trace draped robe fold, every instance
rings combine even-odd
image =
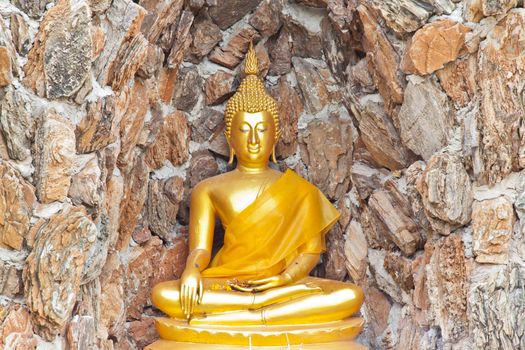
[[[271,185],[252,203],[246,208],[231,222],[225,225],[224,245],[218,252],[207,269],[202,272],[204,277],[248,279],[265,278],[281,273],[291,262],[297,256],[302,253],[320,253],[324,251],[324,236],[339,217],[339,212],[317,188],[289,169],[276,182]],[[313,245],[307,243],[313,241],[318,243]]]

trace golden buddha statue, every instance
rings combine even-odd
[[[268,167],[270,155],[275,163],[275,146],[281,133],[276,102],[266,93],[263,83],[258,77],[258,61],[251,46],[245,64],[245,77],[236,93],[227,103],[225,115],[225,135],[230,148],[230,164],[237,157],[237,166],[235,170],[204,180],[193,189],[190,206],[189,253],[185,269],[180,280],[160,283],[153,288],[151,299],[154,305],[170,317],[157,320],[157,328],[163,339],[200,343],[252,345],[277,345],[284,336],[288,344],[339,341],[355,337],[363,326],[362,318],[350,318],[362,305],[364,296],[360,287],[349,283],[309,277],[325,247],[324,236],[339,217],[339,213],[317,188],[290,170],[282,173]],[[224,244],[212,260],[212,246],[215,220],[218,215],[225,229]]]

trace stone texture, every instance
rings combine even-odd
[[[249,20],[249,24],[255,28],[263,37],[269,37],[275,34],[280,28],[282,24],[281,17],[282,5],[278,2],[268,0],[264,0],[257,9]]]
[[[91,316],[80,316],[76,315],[69,324],[67,331],[67,337],[68,349],[75,350],[89,349],[95,347],[95,319]]]
[[[25,13],[34,18],[38,18],[42,16],[45,10],[47,4],[51,2],[51,0],[14,0],[13,3],[15,5],[19,8]]]
[[[249,47],[250,43],[258,41],[260,37],[259,33],[251,26],[246,26],[235,32],[228,42],[221,46],[217,46],[209,55],[209,59],[213,62],[228,68],[233,69],[242,61]]]
[[[30,101],[17,90],[13,89],[6,89],[5,95],[2,98],[0,93],[0,129],[6,141],[7,149],[10,158],[21,161],[27,159],[30,155],[30,147],[33,136],[33,124],[30,115],[30,111],[27,106]]]
[[[421,29],[416,32],[404,54],[402,65],[402,70],[408,74],[413,74],[426,75],[434,72],[439,69],[443,68],[446,63],[454,61],[465,49],[465,34],[469,32],[470,28],[462,24],[449,19],[444,19],[426,25]]]
[[[85,204],[86,206],[93,207],[100,207],[102,200],[101,194],[102,190],[100,187],[101,170],[99,166],[97,157],[94,156],[87,160],[83,168],[76,174],[72,177],[68,195],[72,200],[75,205]]]
[[[14,298],[23,292],[22,277],[22,271],[18,265],[10,262],[5,262],[0,259],[0,295],[9,298]]]
[[[497,1],[485,0],[481,1],[481,8],[484,16],[496,16],[504,14],[514,7],[518,6],[518,0],[505,0]]]
[[[467,315],[468,272],[463,243],[459,236],[449,236],[440,240],[435,244],[430,261],[430,265],[427,269],[427,277],[429,298],[431,303],[431,310],[433,317],[433,323],[437,325],[441,328],[444,344],[454,344],[467,335],[469,324],[469,318]]]
[[[209,8],[209,13],[211,17],[214,21],[222,30],[226,29],[232,25],[258,6],[261,0],[233,0],[229,1],[217,1],[214,5]]]
[[[155,44],[163,32],[171,25],[179,20],[183,8],[184,2],[183,0],[165,0],[161,1],[147,0],[141,0],[139,5],[148,11],[142,23],[141,30],[149,41]]]
[[[165,161],[169,161],[174,165],[180,165],[188,159],[189,155],[190,127],[189,128],[185,114],[182,112],[177,111],[167,116],[162,126],[159,134],[155,142],[148,150],[146,154],[146,161],[149,166],[154,169],[157,169],[163,166]]]
[[[375,85],[383,98],[388,111],[394,110],[395,106],[403,103],[403,96],[404,82],[401,74],[398,69],[400,59],[398,54],[394,49],[384,32],[378,24],[376,20],[367,8],[359,5],[358,10],[360,19],[363,25],[363,48],[365,51],[369,70]]]
[[[0,346],[5,349],[29,350],[37,348],[37,339],[34,334],[32,328],[31,316],[26,307],[20,306],[15,306],[6,309],[7,314],[0,325]]]
[[[417,188],[422,198],[425,212],[433,228],[442,235],[448,235],[454,229],[470,222],[471,218],[473,197],[472,187],[469,176],[462,163],[460,156],[446,153],[433,156],[429,161],[424,171],[417,184]]]
[[[155,322],[154,318],[149,317],[136,321],[130,322],[128,330],[129,336],[133,339],[135,343],[138,348],[143,349],[154,342],[159,339],[159,337],[155,327]]]
[[[27,264],[24,270],[24,281],[25,297],[35,325],[39,330],[39,334],[48,340],[52,340],[58,334],[64,332],[75,303],[75,298],[83,281],[86,267],[87,253],[97,238],[97,228],[87,216],[83,209],[74,207],[67,207],[44,222],[39,226],[33,250],[27,259]]]
[[[138,34],[131,39],[131,40],[120,47],[119,51],[108,70],[107,75],[107,81],[115,91],[120,91],[137,72],[142,65],[146,60],[148,52],[148,47],[149,45],[147,39],[142,34]]]
[[[13,78],[12,73],[12,58],[7,48],[0,46],[0,87],[4,87],[10,84]]]
[[[12,35],[14,44],[18,53],[24,57],[29,51],[31,43],[31,37],[29,33],[29,28],[28,24],[24,18],[21,14],[12,14],[10,17],[10,28]]]
[[[346,259],[346,267],[351,278],[357,283],[359,283],[365,279],[367,266],[367,260],[368,248],[366,238],[359,222],[353,219],[348,226],[346,232],[347,235],[344,246],[344,251]]]
[[[330,198],[337,199],[347,192],[351,180],[347,177],[352,164],[352,136],[351,121],[335,116],[328,121],[312,121],[301,135],[300,140],[301,157],[304,163],[309,168],[309,180],[318,187]]]
[[[217,163],[211,153],[205,150],[193,152],[189,170],[189,184],[190,188],[194,187],[201,181],[209,177],[215,176],[219,174],[219,169]]]
[[[268,50],[270,58],[270,64],[269,75],[277,75],[286,74],[291,71],[291,48],[289,38],[289,34],[288,30],[283,26],[277,35],[269,38],[267,42]]]
[[[284,18],[286,31],[290,36],[290,49],[293,56],[304,58],[322,59],[323,47],[319,33],[313,31],[304,23],[287,16]]]
[[[175,229],[177,222],[176,217],[179,209],[179,205],[183,199],[184,189],[183,179],[179,177],[174,177],[167,180],[154,180],[149,183],[148,199],[146,203],[149,226],[151,230],[165,241],[169,241]]]
[[[35,136],[35,170],[37,178],[36,185],[37,196],[40,202],[45,203],[49,203],[55,201],[63,201],[66,197],[69,190],[73,164],[75,153],[75,136],[73,127],[70,122],[61,115],[52,110],[48,110],[39,120]]]
[[[195,62],[199,62],[204,57],[216,46],[223,37],[220,29],[210,18],[207,11],[201,11],[198,16],[197,16],[191,29],[191,34],[192,42],[189,49],[191,59]]]
[[[192,12],[184,10],[182,13],[178,23],[177,28],[174,34],[174,41],[171,47],[171,50],[167,60],[167,66],[172,69],[178,69],[184,58],[191,44],[192,40],[190,33],[190,29],[192,25],[194,20],[194,16]]]
[[[28,62],[24,68],[26,77],[24,82],[39,95],[54,99],[62,97],[70,97],[78,91],[86,83],[91,65],[92,52],[93,48],[90,28],[91,14],[88,4],[83,1],[79,4],[73,4],[68,0],[63,0],[47,12],[43,20],[32,48],[28,55]]]
[[[229,73],[225,71],[219,70],[208,78],[205,83],[206,105],[211,105],[220,104],[230,97],[235,92],[233,86],[234,80],[234,76]]]
[[[306,60],[304,59],[294,57],[292,60],[295,73],[296,73],[297,81],[305,101],[305,106],[310,114],[315,114],[321,111],[329,102],[330,95],[322,75],[320,73],[318,68]]]
[[[519,98],[517,87],[522,85],[521,72],[524,68],[524,61],[521,56],[519,37],[525,22],[525,10],[517,9],[509,12],[508,16],[496,25],[480,48],[478,55],[479,59],[479,70],[478,81],[480,85],[481,97],[481,122],[480,128],[482,132],[482,158],[484,166],[483,179],[492,184],[500,180],[512,171],[525,166],[525,141],[519,135],[518,129],[523,128],[523,105],[514,102]]]
[[[405,97],[399,113],[399,119],[401,139],[404,144],[414,153],[427,160],[436,152],[446,145],[448,140],[448,130],[451,128],[453,121],[449,104],[447,97],[439,88],[435,82],[430,78],[422,80],[414,77],[413,81],[409,81],[405,93]]]
[[[448,96],[457,104],[462,107],[466,106],[471,101],[472,101],[477,93],[478,87],[477,76],[478,72],[476,56],[470,54],[468,57],[446,65],[443,69],[437,71],[436,74],[439,79],[441,86]]]
[[[194,108],[202,94],[203,84],[203,80],[200,76],[197,69],[193,68],[182,68],[179,73],[173,97],[173,103],[176,108],[183,111],[190,112]]]
[[[475,201],[472,207],[473,248],[474,253],[477,262],[481,263],[504,264],[508,263],[509,247],[509,242],[512,236],[515,217],[511,201],[503,196],[497,198],[480,201]]]

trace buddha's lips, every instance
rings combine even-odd
[[[248,149],[249,153],[259,153],[259,152],[261,148],[260,146],[253,147],[249,146],[248,145]]]

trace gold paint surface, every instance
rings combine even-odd
[[[367,350],[367,347],[352,341],[334,342],[318,344],[308,344],[285,346],[251,346],[253,347],[245,346],[219,345],[201,344],[162,340],[160,340],[146,347],[145,350],[244,350],[248,349],[253,350]]]

